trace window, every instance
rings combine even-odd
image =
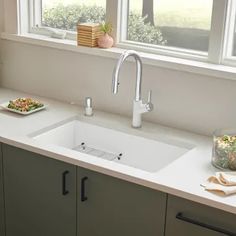
[[[105,20],[110,21],[114,27],[113,35],[117,38],[117,47],[131,49],[164,55],[182,58],[203,61],[218,64],[231,64],[236,65],[236,0],[130,0],[27,0],[18,0],[20,12],[24,20],[20,19],[20,23],[25,25],[24,30],[20,29],[21,32],[25,32],[29,29],[30,32],[47,35],[60,35],[49,30],[58,29],[66,33],[66,38],[76,40],[76,27],[79,22],[101,22]],[[28,11],[29,13],[29,24],[26,24],[25,16]],[[25,7],[29,2],[29,11]]]
[[[132,41],[154,45],[160,45],[168,47],[173,47],[207,52],[209,43],[209,35],[211,27],[211,19],[213,0],[144,0],[130,0],[128,7],[128,29],[126,37],[127,41]]]
[[[50,27],[65,30],[72,31],[76,31],[77,26],[78,22],[101,22],[105,20],[106,0],[64,0],[66,1],[60,0],[42,0],[42,26]]]

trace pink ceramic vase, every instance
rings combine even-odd
[[[113,45],[114,41],[112,37],[107,33],[105,33],[105,34],[99,37],[98,42],[98,46],[101,48],[111,48]]]

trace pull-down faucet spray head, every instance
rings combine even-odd
[[[128,50],[121,55],[114,69],[112,79],[112,92],[113,94],[117,94],[118,93],[119,77],[121,67],[124,62],[127,58],[133,56],[136,62],[136,84],[135,97],[135,101],[140,101],[141,99],[141,92],[142,74],[142,62],[140,57],[137,53],[137,52],[132,50]]]

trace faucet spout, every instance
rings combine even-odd
[[[114,69],[112,79],[112,90],[113,94],[117,94],[118,92],[119,80],[120,70],[124,62],[127,58],[132,57],[135,59],[136,65],[136,80],[135,97],[133,103],[133,114],[132,127],[136,128],[140,128],[142,124],[142,114],[153,110],[153,105],[151,102],[151,91],[149,91],[148,101],[145,105],[142,101],[141,94],[142,74],[142,61],[140,57],[137,52],[132,50],[128,50],[121,55]]]
[[[130,57],[134,57],[136,64],[136,80],[135,97],[135,101],[140,101],[141,99],[141,93],[142,75],[142,61],[140,57],[136,52],[132,50],[128,50],[122,54],[117,63],[115,68],[114,69],[112,79],[112,90],[113,94],[117,94],[118,93],[119,77],[121,67],[126,59]]]

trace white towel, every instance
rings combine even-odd
[[[212,191],[216,193],[227,195],[236,194],[236,172],[216,172],[215,176],[213,176],[209,177],[206,183],[200,185],[202,186],[208,191]]]

